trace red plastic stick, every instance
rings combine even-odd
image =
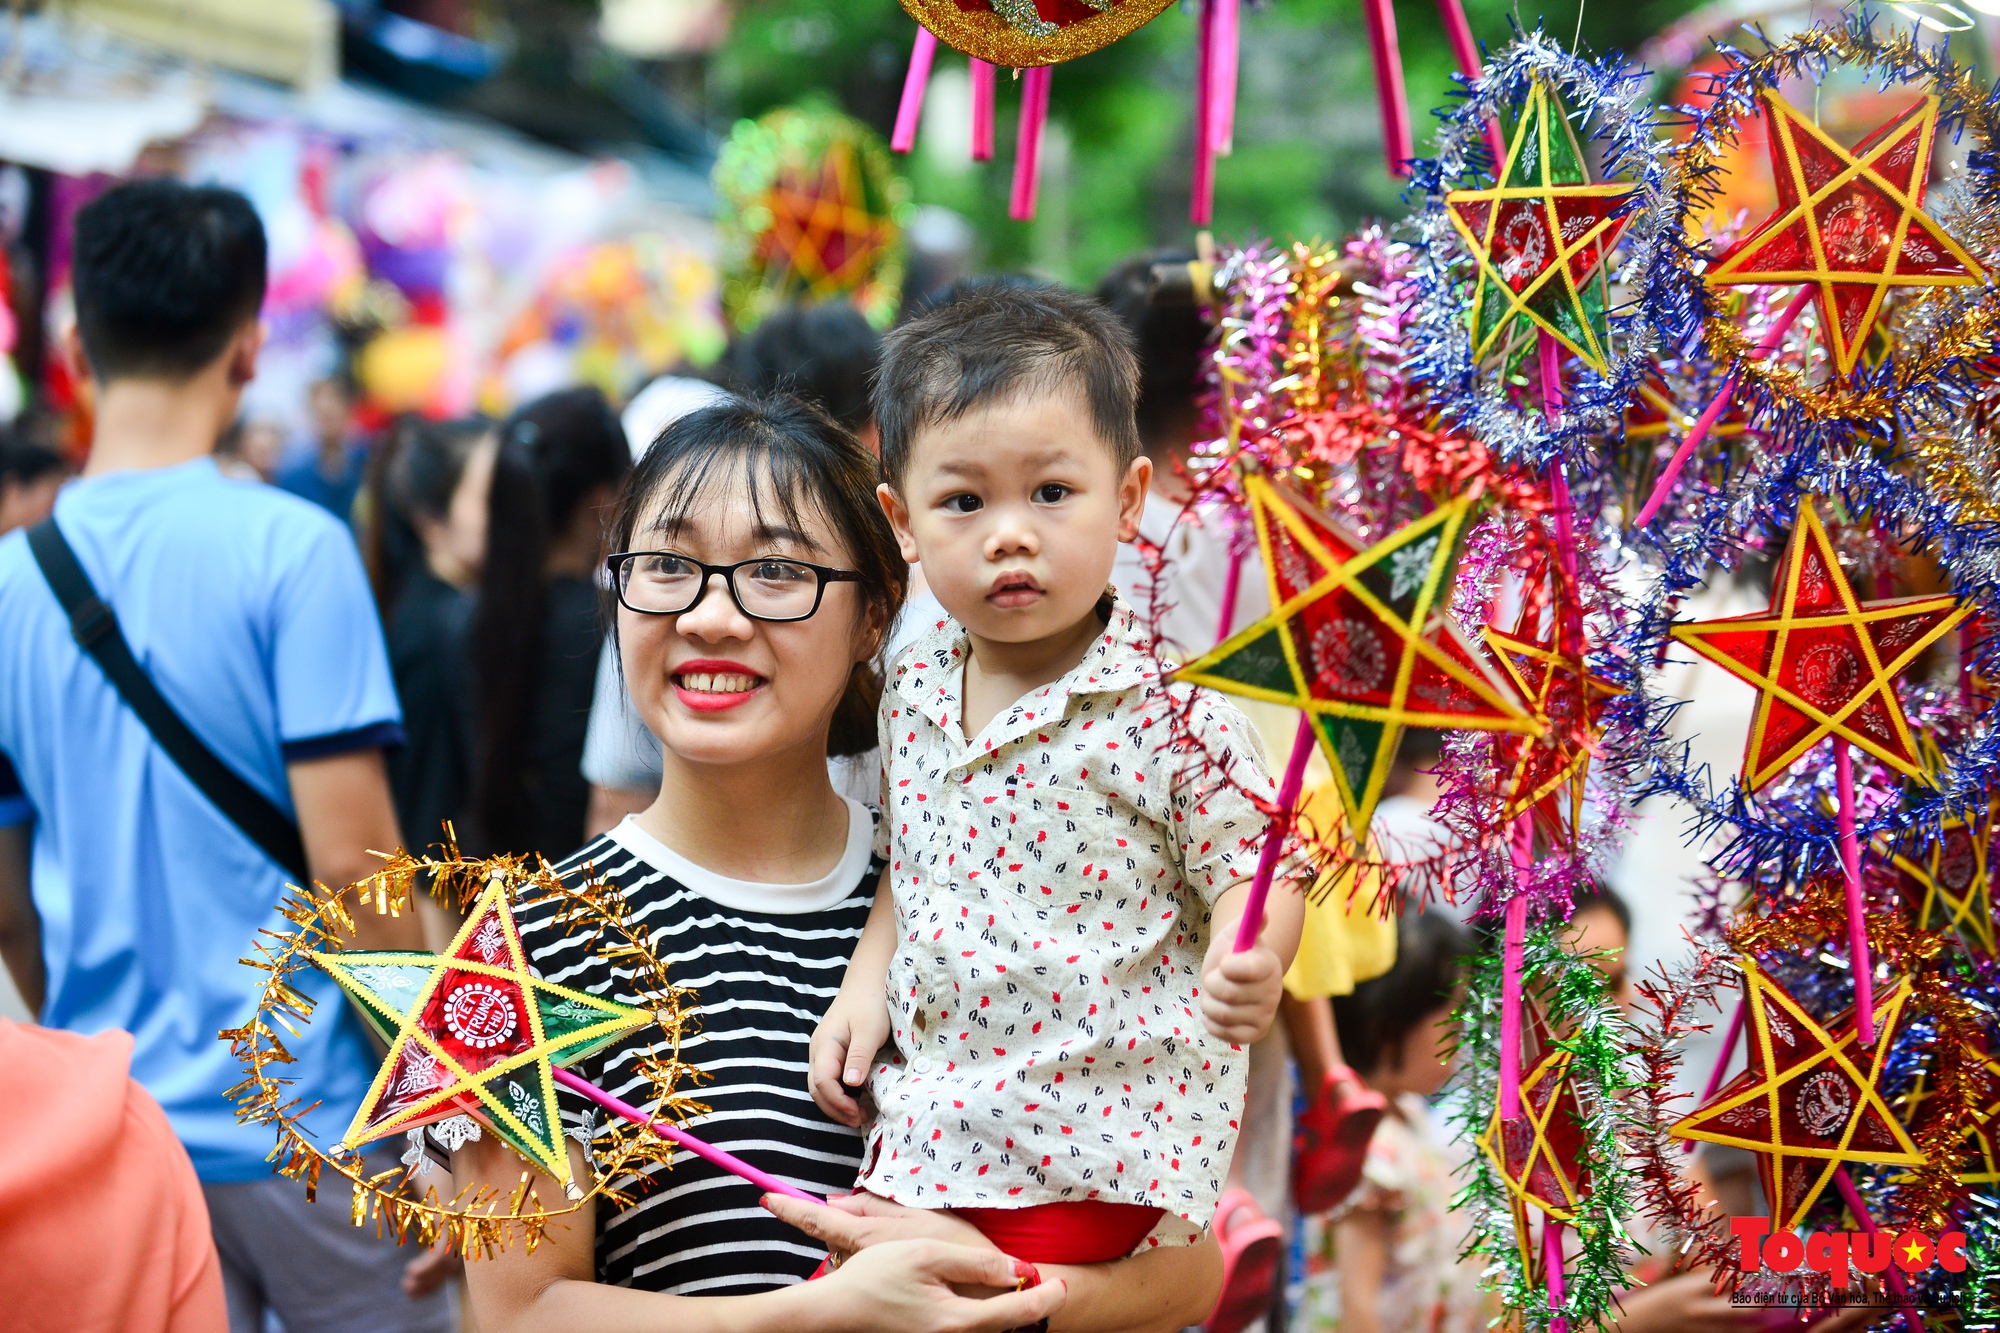
[[[813,1203],[825,1203],[823,1199],[757,1168],[728,1152],[713,1146],[667,1121],[651,1117],[638,1108],[605,1092],[567,1069],[555,1068],[553,1073],[555,1080],[603,1108],[632,1123],[643,1126],[694,1154],[766,1191]]]
[[[991,161],[994,153],[995,70],[994,65],[974,57],[968,62],[972,92],[972,133],[971,154],[973,161]]]
[[[1636,527],[1650,523],[1672,491],[1688,459],[1714,425],[1732,398],[1737,378],[1733,370],[1708,405],[1690,428],[1663,471],[1651,495],[1635,520]],[[1819,290],[1811,285],[1803,288],[1780,313],[1754,351],[1753,357],[1760,360],[1774,353],[1807,302]]]
[[[1302,712],[1288,763],[1282,778],[1277,800],[1280,813],[1273,818],[1264,838],[1257,867],[1238,927],[1233,951],[1242,952],[1254,945],[1262,925],[1265,905],[1285,838],[1289,815],[1296,804],[1302,788],[1304,774],[1316,742],[1310,713]]]
[[[1856,1032],[1863,1046],[1871,1046],[1875,1039],[1873,1022],[1872,961],[1866,930],[1866,907],[1860,879],[1860,853],[1856,831],[1855,797],[1850,747],[1845,737],[1834,737],[1838,801],[1838,822],[1850,943],[1849,961],[1855,996]]]
[[[1387,166],[1390,175],[1400,178],[1407,176],[1414,149],[1402,66],[1391,0],[1363,0],[1375,70]]]
[[[912,48],[891,141],[892,150],[906,154],[913,149],[937,46],[937,37],[928,29],[920,25]]]
[[[1049,106],[1049,94],[1052,71],[1047,65],[1026,69],[1022,78],[1022,96],[1017,136],[1015,170],[1009,216],[1017,221],[1029,221],[1035,214],[1038,190],[1040,149]]]

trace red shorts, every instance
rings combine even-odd
[[[1158,1207],[1087,1200],[1052,1203],[1015,1208],[953,1208],[952,1213],[972,1223],[1006,1255],[1034,1264],[1081,1264],[1107,1261],[1128,1256],[1153,1229],[1165,1211]]]

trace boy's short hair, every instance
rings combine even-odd
[[[1141,452],[1135,417],[1138,369],[1129,333],[1109,310],[1092,298],[1052,286],[974,285],[952,300],[892,331],[885,339],[882,364],[872,395],[884,476],[893,485],[901,485],[916,433],[1030,389],[1047,391],[1068,383],[1081,390],[1095,431],[1111,449],[1121,474]]]
[[[150,178],[119,185],[99,196],[77,214],[74,227],[73,278],[78,333],[93,374],[102,381],[133,377],[183,379],[198,373],[220,356],[233,336],[258,313],[265,292],[267,253],[264,229],[247,199],[233,191]]]

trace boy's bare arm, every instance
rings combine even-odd
[[[1303,926],[1305,903],[1298,886],[1285,881],[1273,885],[1264,906],[1263,922],[1255,945],[1239,953],[1235,948],[1238,926],[1248,905],[1250,883],[1244,880],[1220,894],[1211,912],[1212,937],[1202,968],[1202,1004],[1205,1027],[1217,1038],[1245,1045],[1261,1040],[1269,1031],[1283,993],[1283,978],[1297,950]]]
[[[842,1124],[858,1128],[866,1118],[863,1109],[848,1090],[863,1086],[869,1065],[891,1033],[885,989],[886,975],[896,947],[895,906],[886,868],[880,877],[867,923],[850,961],[838,995],[815,1030],[809,1050],[809,1086],[815,1101],[826,1114]]]
[[[392,852],[401,842],[381,750],[372,748],[287,764],[287,772],[308,864],[315,879],[333,889],[344,888],[382,868],[383,863],[372,851]],[[354,947],[379,950],[422,950],[426,945],[418,913],[407,909],[395,917],[354,903],[355,928]]]

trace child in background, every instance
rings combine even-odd
[[[1475,1266],[1459,1262],[1464,1237],[1448,1216],[1455,1164],[1426,1103],[1448,1079],[1449,1020],[1460,981],[1460,958],[1470,947],[1464,932],[1444,914],[1426,912],[1402,919],[1395,967],[1332,1001],[1341,1046],[1368,1086],[1388,1097],[1391,1108],[1369,1144],[1362,1183],[1327,1219],[1309,1229],[1306,1295],[1297,1328],[1315,1333],[1471,1333],[1485,1325]]]
[[[1149,1243],[1198,1241],[1210,1220],[1235,1143],[1249,1044],[1269,1029],[1304,907],[1292,885],[1276,886],[1258,945],[1231,953],[1266,823],[1248,792],[1272,791],[1248,724],[1221,696],[1163,682],[1139,619],[1106,588],[1118,542],[1134,533],[1151,473],[1134,428],[1136,367],[1126,334],[1098,302],[1053,288],[991,287],[972,291],[890,334],[875,397],[885,479],[879,495],[907,559],[922,562],[949,617],[897,659],[882,707],[884,881],[842,988],[812,1040],[812,1091],[821,1108],[845,1124],[863,1121],[852,1092],[869,1079],[876,1108],[860,1188],[906,1205],[950,1209],[1025,1261],[1106,1261]],[[1199,748],[1170,747],[1177,704],[1186,710]]]

